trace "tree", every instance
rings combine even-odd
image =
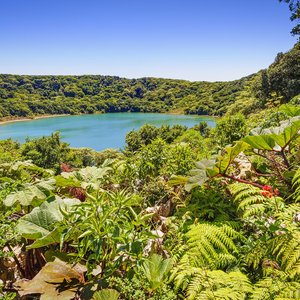
[[[296,22],[296,26],[292,29],[291,34],[295,36],[298,35],[300,35],[300,1],[298,0],[280,0],[278,1],[287,3],[292,14],[290,18],[291,20]]]
[[[26,143],[22,147],[21,151],[22,155],[25,159],[29,159],[33,161],[37,165],[43,168],[54,168],[59,169],[60,164],[64,161],[66,155],[69,151],[68,144],[61,142],[60,136],[58,132],[57,132],[52,134],[52,135],[48,137],[44,137],[33,139],[27,139]]]

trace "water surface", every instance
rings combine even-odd
[[[97,150],[102,150],[108,148],[122,148],[125,144],[125,134],[134,129],[138,129],[145,124],[150,124],[158,126],[165,125],[172,125],[179,124],[191,127],[202,121],[206,121],[210,126],[214,127],[215,125],[213,118],[204,116],[184,115],[161,114],[149,113],[112,113],[110,114],[100,114],[73,116],[56,117],[4,124],[0,126],[0,139],[6,139],[11,138],[20,142],[24,142],[27,136],[31,138],[45,136],[57,131],[61,133],[62,140],[68,143],[73,147],[88,147]]]

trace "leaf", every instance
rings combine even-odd
[[[292,125],[284,129],[283,133],[279,135],[274,135],[272,136],[275,141],[281,148],[285,148],[291,141],[298,137],[299,137],[300,124],[300,120],[293,122]]]
[[[297,116],[299,116],[300,114],[300,107],[298,106],[294,106],[290,104],[284,104],[279,107],[279,111],[283,112],[287,115],[292,117]]]
[[[247,136],[242,140],[247,143],[256,149],[265,150],[273,150],[276,145],[280,146],[281,148],[285,148],[292,140],[296,139],[299,135],[300,126],[300,122],[299,117],[293,117],[288,120],[280,122],[281,125],[278,127],[274,127],[263,129],[257,128],[251,131],[254,136]]]
[[[76,291],[75,284],[84,283],[84,277],[83,273],[86,271],[84,267],[80,265],[76,265],[73,267],[62,261],[57,258],[53,261],[46,264],[36,276],[31,280],[21,280],[16,282],[15,286],[19,293],[21,297],[26,295],[35,294],[41,294],[41,300],[53,300],[51,299],[67,300],[72,299],[75,295]]]
[[[45,200],[47,197],[47,191],[49,191],[54,190],[55,186],[55,182],[54,178],[46,181],[39,181],[34,184],[35,185],[29,184],[25,184],[24,189],[20,191],[14,192],[8,195],[4,201],[3,200],[4,205],[11,207],[12,206],[16,203],[20,203],[23,206],[27,206],[32,205],[34,200]]]
[[[188,179],[187,177],[178,175],[172,175],[168,182],[169,185],[173,186],[185,184],[187,183]]]
[[[263,150],[273,150],[274,146],[275,146],[275,142],[272,136],[270,135],[261,135],[257,136],[247,136],[242,140],[247,143],[251,146],[256,149]]]
[[[61,212],[61,209],[68,211],[69,208],[74,205],[80,204],[80,201],[76,199],[63,199],[57,198],[53,201],[46,201],[39,207],[34,208],[31,213],[26,215],[20,219],[17,225],[17,230],[21,235],[23,237],[32,240],[37,240],[27,248],[29,249],[42,247],[51,244],[60,242],[60,232],[55,228],[55,224],[60,221],[63,220],[63,216]]]
[[[171,269],[173,265],[173,263],[172,259],[165,259],[161,256],[157,254],[153,254],[142,264],[141,268],[150,285],[151,289],[155,290],[156,289],[160,287],[163,283],[163,282],[167,277],[167,275]]]
[[[205,159],[201,161],[196,163],[196,168],[192,170],[191,169],[190,175],[187,179],[187,181],[185,185],[185,190],[189,191],[196,186],[200,185],[200,186],[204,184],[209,178],[215,176],[217,173],[214,167],[215,165],[215,160],[209,160]]]
[[[27,206],[31,205],[31,204],[34,199],[38,199],[43,200],[47,197],[44,192],[41,191],[38,187],[34,186],[31,186],[27,188],[27,189],[9,194],[3,202],[6,206],[10,207],[14,205],[15,203],[19,203],[23,206]]]
[[[222,174],[226,173],[226,171],[230,165],[239,154],[249,148],[249,145],[246,143],[242,141],[238,142],[233,146],[231,147],[228,146],[224,149],[225,153],[217,158],[216,167],[217,168],[219,173]]]
[[[106,177],[108,173],[111,169],[110,167],[99,167],[101,168],[94,167],[87,167],[78,171],[70,172],[65,172],[61,173],[61,176],[66,179],[73,180],[72,184],[75,185],[77,181],[78,182],[79,182],[81,187],[85,189],[91,187],[95,189],[99,189],[99,185],[100,181]]]
[[[117,290],[109,289],[104,289],[99,291],[98,291],[94,293],[93,298],[95,300],[118,300],[119,296],[119,292],[115,291]]]

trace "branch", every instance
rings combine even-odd
[[[251,185],[257,187],[261,189],[263,188],[263,185],[253,182],[248,181],[243,179],[237,178],[237,177],[225,174],[221,174],[222,177],[226,178],[242,183]]]

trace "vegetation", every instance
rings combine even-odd
[[[289,102],[293,98],[300,94],[300,46],[298,42],[292,50],[284,54],[279,52],[274,62],[268,69],[238,80],[227,82],[193,82],[178,80],[151,78],[129,79],[107,76],[34,76],[0,75],[0,119],[32,117],[36,115],[55,114],[83,114],[110,112],[164,112],[168,111],[183,112],[187,114],[212,115],[220,116],[240,112],[247,115],[255,111],[259,111],[266,108]]]
[[[110,150],[99,152],[87,149],[73,149],[61,141],[59,134],[26,141],[22,146],[10,140],[1,142],[2,151],[0,166],[1,205],[0,276],[2,284],[2,299],[55,299],[166,299],[297,299],[300,292],[299,275],[300,174],[299,153],[300,110],[298,106],[286,104],[279,107],[263,111],[247,120],[240,114],[218,120],[216,128],[208,130],[202,123],[190,129],[179,126],[157,128],[146,124],[139,130],[128,133],[126,149],[121,153]]]
[[[28,140],[23,144],[10,140],[0,141],[0,298],[5,300],[20,299],[160,300],[199,299],[263,300],[300,299],[300,110],[299,106],[300,82],[299,59],[300,45],[296,44],[287,54],[280,54],[268,69],[238,81],[223,83],[191,82],[149,78],[133,80],[104,76],[30,76],[0,75],[0,117],[23,117],[37,114],[110,112],[123,111],[148,111],[183,110],[188,113],[224,115],[212,130],[203,122],[193,128],[146,125],[127,134],[125,150],[121,152],[110,149],[100,152],[89,149],[74,149],[62,141],[59,134]],[[284,0],[290,5],[293,20],[299,19],[299,1]],[[297,25],[293,32],[298,33]]]

